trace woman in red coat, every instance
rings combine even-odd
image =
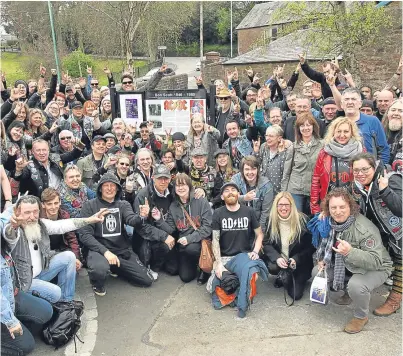
[[[324,147],[320,152],[317,159],[312,179],[311,190],[310,205],[312,214],[320,213],[320,202],[323,200],[327,193],[337,187],[349,188],[353,179],[351,168],[349,162],[354,155],[363,151],[362,139],[359,133],[359,130],[356,124],[344,116],[334,120],[329,127],[326,135],[324,139],[325,143]]]

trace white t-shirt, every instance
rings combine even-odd
[[[36,251],[34,248],[34,243],[33,243],[30,241],[28,241],[30,253],[31,255],[31,259],[33,270],[33,278],[34,278],[41,273],[42,269],[42,255],[38,245],[38,247]]]

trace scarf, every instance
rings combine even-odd
[[[68,130],[72,132],[74,137],[79,139],[82,140],[83,134],[83,130],[84,129],[85,134],[86,134],[90,141],[92,140],[93,132],[94,131],[93,122],[90,118],[85,116],[83,117],[83,129],[82,128],[81,127],[76,118],[72,115],[70,115],[63,125],[63,129]]]
[[[335,256],[334,274],[333,285],[333,289],[336,291],[344,289],[345,271],[345,265],[344,256],[337,252]],[[355,221],[355,216],[349,216],[347,220],[342,224],[337,224],[331,217],[330,223],[332,230],[332,244],[330,247],[330,258],[331,260],[332,247],[337,236],[351,226]],[[325,263],[328,264],[328,260],[325,260]]]
[[[59,187],[59,191],[61,198],[61,205],[60,209],[62,213],[62,217],[65,219],[80,217],[80,213],[84,203],[88,201],[87,190],[88,190],[87,186],[83,183],[81,183],[79,188],[75,190],[72,189],[67,186],[63,180]]]
[[[333,157],[336,157],[344,160],[348,159],[357,154],[361,152],[362,152],[362,144],[358,141],[353,138],[351,138],[347,144],[343,145],[337,142],[332,137],[331,141],[324,146],[324,151],[328,154]]]
[[[319,217],[319,213],[318,213],[308,222],[307,227],[310,232],[311,232],[312,236],[312,243],[315,248],[319,248],[318,247],[321,241],[321,239],[328,238],[331,228],[330,224],[329,217],[325,217],[321,219],[317,218]]]

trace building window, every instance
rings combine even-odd
[[[277,27],[272,27],[271,30],[271,40],[273,41],[277,39],[277,29],[278,31]]]

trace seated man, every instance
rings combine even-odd
[[[160,225],[153,216],[155,213],[147,215],[140,229],[138,229],[133,239],[133,250],[139,251],[139,257],[143,264],[150,268],[150,273],[153,275],[154,279],[158,279],[158,271],[162,269],[173,276],[178,274],[178,260],[177,251],[175,247],[176,241],[174,237],[170,235],[168,231],[158,227]],[[141,210],[141,206],[148,202],[151,212],[159,211],[164,222],[167,219],[169,208],[173,200],[171,181],[171,174],[168,168],[164,165],[157,165],[154,170],[150,183],[145,187],[140,190],[136,196],[134,204],[134,210],[139,214]]]
[[[137,255],[130,249],[130,243],[124,226],[124,224],[138,228],[142,225],[142,219],[148,216],[149,210],[147,202],[139,208],[139,215],[135,214],[127,201],[120,199],[121,192],[122,188],[116,175],[108,172],[102,176],[98,186],[96,198],[84,203],[81,213],[82,217],[90,216],[96,211],[106,209],[105,219],[100,223],[96,222],[84,227],[79,230],[79,238],[85,248],[84,253],[87,260],[88,274],[94,290],[95,294],[102,296],[106,295],[105,281],[108,274],[119,275],[127,279],[134,284],[144,286],[151,286],[153,279],[139,259]]]
[[[23,196],[17,201],[11,223],[7,225],[4,231],[4,236],[13,257],[18,278],[17,288],[25,292],[35,292],[53,304],[59,301],[72,301],[75,293],[76,261],[76,257],[72,251],[57,252],[51,250],[49,235],[62,234],[92,223],[103,221],[103,211],[99,211],[95,214],[84,219],[71,219],[55,221],[40,218],[42,211],[41,201],[35,196]],[[50,281],[57,277],[58,285],[51,284]]]
[[[50,249],[57,252],[60,252],[68,250],[73,252],[76,257],[76,270],[78,271],[82,267],[80,250],[77,238],[76,233],[71,231],[64,234],[59,234],[49,235],[50,243]],[[42,217],[53,221],[65,219],[62,215],[61,208],[61,200],[59,192],[53,188],[46,188],[42,193],[41,198],[43,213]]]
[[[240,192],[238,186],[233,182],[229,182],[224,184],[221,190],[221,197],[226,205],[214,211],[212,224],[213,236],[212,248],[215,259],[212,276],[208,283],[207,288],[210,292],[214,291],[211,289],[214,275],[221,279],[223,275],[223,272],[227,271],[225,265],[238,255],[250,251],[248,254],[250,260],[258,260],[263,240],[263,233],[254,211],[253,208],[239,204],[238,200]],[[245,316],[246,309],[239,309],[238,314],[241,318]],[[250,236],[256,236],[252,245]],[[264,263],[263,268],[265,269]]]
[[[329,237],[322,239],[317,251],[318,269],[326,268],[329,281],[333,282],[333,291],[345,290],[345,275],[351,275],[344,298],[339,298],[336,302],[341,305],[349,303],[344,300],[351,298],[354,304],[354,318],[345,326],[344,331],[351,334],[361,332],[368,320],[370,294],[374,289],[382,285],[392,273],[392,261],[384,246],[378,229],[372,222],[359,213],[359,209],[354,200],[348,192],[342,188],[336,188],[325,196],[322,215],[330,217],[330,230]]]

